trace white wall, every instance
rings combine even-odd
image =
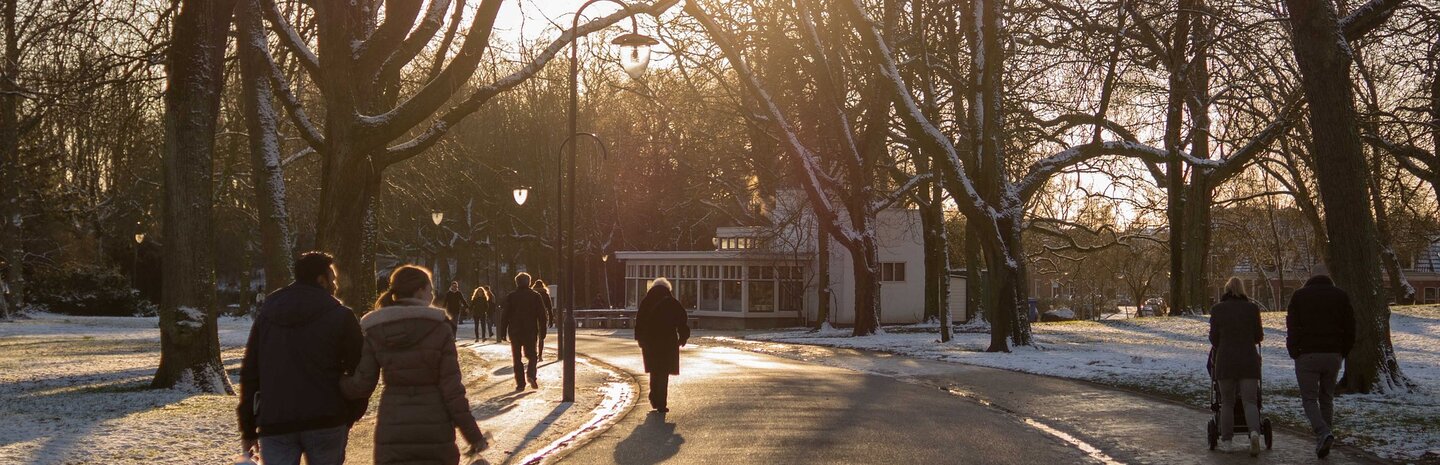
[[[923,237],[919,212],[913,210],[892,209],[879,212],[876,221],[877,238],[880,245],[878,252],[880,262],[904,262],[905,282],[881,282],[881,323],[886,324],[906,324],[919,322],[923,319],[924,265]],[[831,290],[833,295],[831,321],[836,324],[849,325],[854,324],[855,293],[855,276],[849,251],[832,240],[829,251],[830,255]],[[807,305],[812,320],[817,317],[817,306]],[[818,259],[812,265],[812,270],[818,266]]]

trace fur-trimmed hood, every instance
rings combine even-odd
[[[362,329],[369,330],[380,325],[407,319],[421,319],[445,322],[448,318],[444,310],[429,305],[425,301],[417,299],[400,299],[398,305],[382,307],[365,315],[361,320]]]

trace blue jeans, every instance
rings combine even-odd
[[[349,424],[336,427],[260,437],[260,455],[265,465],[299,465],[302,453],[308,465],[340,465],[344,463],[349,431]]]

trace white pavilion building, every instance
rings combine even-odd
[[[770,216],[776,227],[719,227],[714,237],[715,251],[619,251],[615,256],[626,265],[626,307],[634,310],[653,279],[664,276],[673,282],[677,297],[700,327],[729,329],[783,327],[809,324],[817,319],[819,299],[817,229],[814,215],[800,190],[780,191]],[[879,212],[876,224],[881,265],[881,302],[880,317],[882,324],[909,324],[923,321],[924,253],[920,214],[914,209],[892,208]],[[832,240],[829,246],[830,324],[845,327],[854,323],[854,275],[848,251]],[[963,319],[964,278],[952,277],[949,301],[952,315]]]

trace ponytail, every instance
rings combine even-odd
[[[387,289],[379,296],[374,307],[380,308],[399,304],[399,300],[412,297],[419,291],[429,285],[431,281],[431,273],[423,267],[415,265],[403,265],[398,267],[391,273]]]

